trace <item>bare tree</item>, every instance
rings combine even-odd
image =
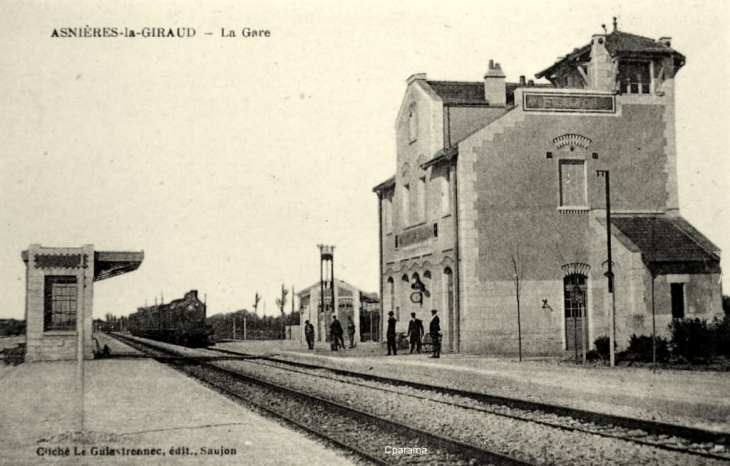
[[[255,300],[253,306],[254,310],[254,314],[257,315],[257,311],[258,305],[261,299],[261,298],[257,291],[255,295]]]
[[[276,303],[279,308],[281,314],[282,320],[282,339],[286,338],[285,331],[286,333],[285,316],[285,307],[287,300],[288,290],[286,289],[284,284],[282,284],[281,293],[281,297],[276,299]]]
[[[524,250],[518,242],[517,244],[510,242],[505,248],[503,254],[502,267],[505,274],[509,276],[514,285],[516,302],[518,337],[518,347],[519,361],[522,361],[521,315],[520,301],[525,274],[531,262],[530,257]]]

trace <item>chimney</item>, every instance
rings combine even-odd
[[[427,79],[427,74],[425,73],[418,73],[409,77],[406,82],[408,86],[409,85],[415,81],[426,81]]]
[[[524,87],[526,85],[525,76],[523,75],[522,74],[519,78],[519,86]]]
[[[489,60],[489,69],[484,77],[485,95],[486,101],[492,106],[502,107],[506,106],[506,88],[505,75],[503,72],[499,63],[494,64],[493,60]]]
[[[588,78],[590,88],[605,91],[611,91],[615,90],[616,86],[614,71],[611,61],[611,56],[606,46],[608,35],[604,34],[593,34],[591,41],[591,52],[590,56],[591,64],[589,67]]]

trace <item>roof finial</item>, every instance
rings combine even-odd
[[[601,27],[603,28],[604,32],[604,34],[607,34],[607,29],[605,24],[602,24]]]
[[[617,17],[613,17],[613,30],[614,32],[617,31]]]

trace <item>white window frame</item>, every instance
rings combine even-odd
[[[411,199],[410,184],[405,183],[401,192],[401,212],[402,226],[406,227],[410,225],[410,205]]]
[[[441,213],[445,216],[451,213],[451,189],[450,170],[448,167],[441,178]]]
[[[560,209],[588,209],[587,181],[587,167],[586,160],[581,158],[579,159],[573,158],[558,159],[558,204]],[[564,204],[563,201],[563,179],[562,168],[563,164],[576,164],[579,163],[583,165],[583,203],[578,205]]]
[[[417,109],[416,103],[412,102],[409,107],[409,142],[412,143],[416,141],[418,137],[418,118],[416,109]]]

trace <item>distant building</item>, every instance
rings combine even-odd
[[[341,322],[345,331],[346,338],[348,317],[352,317],[356,327],[355,341],[379,341],[380,317],[380,302],[376,294],[364,292],[353,286],[339,279],[334,279],[334,299],[337,304],[336,309],[332,306],[333,285],[329,279],[322,284],[318,282],[297,293],[300,304],[300,320],[301,342],[306,341],[303,334],[305,321],[309,320],[315,327],[316,331],[315,341],[329,341],[329,326],[332,320],[332,315],[335,314]],[[320,297],[324,294],[324,300]]]
[[[34,244],[21,254],[26,266],[26,361],[74,360],[81,349],[84,358],[89,359],[93,357],[92,335],[93,283],[111,277],[136,270],[143,260],[143,252],[109,252],[95,251],[91,244],[78,248],[49,248]]]
[[[589,41],[535,76],[549,80],[550,85],[535,85],[531,82],[507,83],[500,65],[491,62],[482,82],[435,81],[420,73],[408,79],[406,92],[396,121],[397,169],[395,176],[375,187],[380,206],[381,288],[384,312],[393,310],[399,320],[398,331],[406,331],[411,310],[428,321],[430,308],[439,309],[445,350],[504,355],[517,352],[518,330],[515,277],[520,277],[522,342],[525,354],[560,354],[582,344],[582,316],[587,315],[587,341],[590,346],[597,337],[609,334],[611,301],[607,283],[606,178],[597,176],[599,170],[609,170],[613,272],[615,276],[617,346],[625,347],[631,334],[652,334],[652,302],[659,334],[666,334],[672,318],[721,316],[720,250],[680,216],[678,199],[675,102],[675,77],[686,61],[666,37],[656,40],[615,30],[595,35]]]

